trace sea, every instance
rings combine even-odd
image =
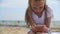
[[[0,21],[0,27],[26,27],[27,25],[25,21]],[[51,23],[51,27],[60,28],[60,21],[52,21]]]

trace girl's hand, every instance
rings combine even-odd
[[[37,25],[32,25],[31,27],[33,32],[37,32],[37,27],[36,29]]]
[[[45,25],[37,25],[37,30],[42,32],[44,28]]]
[[[48,32],[48,27],[45,26],[47,25],[37,25],[37,30],[43,32]]]
[[[45,26],[47,25],[32,25],[34,26],[30,26],[32,27],[32,31],[35,32],[39,31],[42,32],[48,32],[48,27]]]
[[[36,32],[39,31],[43,31],[44,27],[41,25],[36,25],[32,26],[32,31]]]
[[[46,32],[47,33],[49,29],[48,27],[44,26],[44,30],[43,28],[44,32]]]

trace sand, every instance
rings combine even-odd
[[[27,33],[29,29],[25,27],[8,27],[6,28],[5,26],[4,28],[0,28],[0,34],[26,34]]]
[[[0,34],[27,34],[27,33],[29,30],[29,28],[23,27],[2,27],[4,28],[0,28]],[[48,34],[46,33],[41,33],[44,34]]]
[[[0,34],[27,34],[27,33],[29,30],[29,28],[23,27],[0,27]],[[55,31],[54,29],[53,31]],[[57,30],[56,29],[56,31],[57,31]],[[59,29],[59,31],[60,31],[60,30]]]

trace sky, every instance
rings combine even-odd
[[[28,6],[28,0],[0,0],[0,20],[24,20],[25,16],[25,13]],[[53,11],[54,18],[51,20],[57,20],[58,21],[59,20],[60,22],[60,14],[59,16],[60,10],[60,3],[59,5],[60,1],[60,0],[47,0],[47,4]]]

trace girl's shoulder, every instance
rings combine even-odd
[[[47,7],[47,11],[50,12],[54,11],[52,9],[52,7],[51,9],[48,5]]]
[[[47,12],[46,10],[47,16],[48,17],[53,17],[53,11],[48,5],[47,7]]]

